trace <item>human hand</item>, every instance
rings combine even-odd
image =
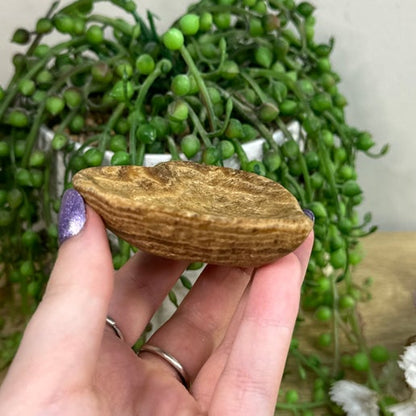
[[[120,416],[139,415],[273,415],[275,405],[299,304],[300,290],[313,242],[312,233],[296,251],[273,263],[254,270],[208,265],[192,289],[169,321],[154,333],[148,343],[160,348],[177,359],[189,375],[190,386],[186,389],[175,369],[157,355],[147,352],[136,355],[132,347],[157,309],[186,267],[188,263],[168,260],[144,253],[137,253],[119,272],[113,273],[111,255],[104,226],[99,216],[89,206],[85,209],[79,194],[71,190],[63,204],[60,230],[63,241],[43,299],[28,325],[17,354],[0,389],[0,415],[17,415],[115,415]],[[117,337],[111,327],[105,324],[107,315],[115,319],[125,341]],[[67,213],[79,215],[68,222]]]

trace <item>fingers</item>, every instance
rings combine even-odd
[[[175,261],[155,256],[147,253],[139,252],[134,256],[116,273],[114,293],[109,308],[109,315],[116,321],[128,344],[133,345],[137,340],[154,314],[186,267],[189,262],[181,261]]]
[[[183,365],[192,382],[202,366],[222,340],[243,293],[251,278],[252,269],[248,269],[214,266],[207,266],[172,318],[151,337],[147,344],[156,346],[172,355]],[[147,353],[139,355],[145,359],[156,359]],[[164,362],[157,358],[162,366]]]
[[[294,250],[293,254],[298,258],[301,266],[301,279],[303,280],[306,270],[308,266],[310,256],[314,241],[314,234],[315,233],[311,232],[304,242],[295,250]]]
[[[298,310],[301,286],[312,246],[313,240],[312,234],[296,251],[273,263],[257,270],[250,286],[245,307],[228,356],[213,396],[210,414],[229,415],[273,414],[282,375]]]
[[[103,223],[97,214],[91,209],[87,207],[85,224],[76,236],[66,239],[62,244],[43,299],[25,331],[15,364],[17,374],[35,371],[51,377],[67,374],[68,378],[75,373],[80,376],[81,372],[73,372],[74,368],[83,368],[87,377],[92,374],[100,346],[113,284],[112,260]]]

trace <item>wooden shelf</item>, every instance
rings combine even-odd
[[[369,344],[382,344],[394,351],[401,353],[403,346],[410,336],[416,335],[416,232],[378,232],[362,240],[366,256],[355,272],[354,278],[358,282],[371,276],[374,282],[372,289],[373,299],[361,305],[359,309],[365,326],[365,334]]]

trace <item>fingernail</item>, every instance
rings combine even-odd
[[[314,222],[315,220],[315,216],[312,210],[308,209],[303,209],[303,211],[305,214],[306,215]]]
[[[75,189],[68,189],[64,194],[62,198],[61,206],[58,217],[58,236],[59,244],[62,244],[66,240],[78,234],[82,229],[86,221],[86,213],[85,204],[83,198]]]

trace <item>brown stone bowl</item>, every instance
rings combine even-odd
[[[140,250],[171,259],[197,261],[213,264],[246,267],[257,267],[273,261],[291,252],[301,244],[312,230],[313,222],[303,212],[294,196],[279,184],[267,178],[240,170],[200,164],[191,162],[171,161],[151,167],[134,166],[100,167],[88,168],[80,171],[73,177],[73,187],[78,190],[85,200],[103,219],[107,227],[117,235]]]

